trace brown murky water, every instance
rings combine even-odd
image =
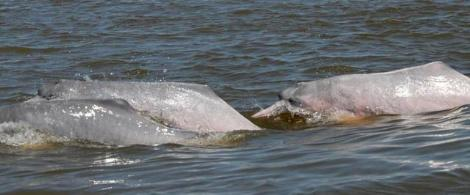
[[[299,81],[307,81],[342,74],[386,71],[441,60],[465,74],[470,74],[470,4],[466,1],[377,1],[367,2],[345,1],[123,1],[21,1],[5,0],[0,2],[0,105],[9,105],[33,97],[42,81],[61,78],[80,79],[87,77],[100,80],[181,81],[207,84],[229,103],[247,116],[275,101],[279,91]],[[284,116],[272,121],[259,120],[254,122],[269,129],[260,133],[235,133],[226,137],[225,143],[202,147],[167,145],[151,147],[141,146],[114,148],[87,146],[83,144],[61,143],[34,149],[12,146],[6,143],[0,144],[0,193],[112,193],[134,194],[138,193],[173,194],[202,193],[258,194],[315,193],[349,194],[382,193],[464,193],[470,191],[470,111],[467,106],[452,111],[409,117],[393,116],[376,118],[372,123],[340,125],[329,124],[313,126],[303,124],[300,119]],[[25,134],[12,141],[30,138]],[[8,135],[3,132],[0,141]]]

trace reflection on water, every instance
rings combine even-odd
[[[341,74],[381,72],[440,60],[465,74],[470,74],[468,63],[470,56],[468,45],[469,36],[470,4],[465,1],[394,1],[361,3],[345,1],[157,1],[0,1],[0,105],[9,105],[31,98],[42,82],[61,78],[78,79],[160,81],[178,81],[208,84],[219,95],[247,117],[275,101],[279,92],[297,82],[313,80]],[[272,119],[255,119],[255,123],[268,129],[257,133],[237,132],[226,135],[212,135],[196,146],[169,145],[113,148],[87,143],[73,143],[61,140],[55,140],[34,130],[9,124],[0,124],[0,193],[28,192],[33,193],[125,193],[129,194],[142,193],[181,194],[192,193],[274,194],[299,193],[363,194],[432,193],[464,193],[469,191],[470,165],[470,110],[465,106],[454,110],[411,116],[386,116],[374,118],[367,123],[353,124],[310,124],[300,117],[285,115]],[[54,143],[45,148],[37,144]],[[25,143],[35,147],[16,147]]]
[[[103,155],[98,157],[93,161],[92,165],[93,167],[97,167],[104,166],[104,167],[109,166],[128,165],[129,165],[141,162],[138,160],[122,159],[115,155],[117,154],[110,153],[106,153]]]

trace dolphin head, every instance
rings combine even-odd
[[[251,116],[254,118],[267,117],[276,116],[282,113],[287,112],[291,112],[291,113],[303,115],[307,113],[311,113],[308,105],[307,98],[304,94],[305,90],[305,83],[297,83],[296,86],[290,87],[282,91],[278,96],[279,100],[269,107],[262,110]]]

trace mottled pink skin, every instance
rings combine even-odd
[[[380,73],[343,75],[309,82],[300,83],[283,91],[280,96],[285,103],[275,105],[285,105],[290,112],[300,109],[291,109],[298,108],[312,112],[317,112],[335,117],[343,115],[364,116],[387,114],[415,114],[450,109],[470,103],[470,79],[441,62],[433,62],[427,64],[393,71]],[[278,114],[269,111],[282,109],[270,107],[255,114],[253,117],[261,117]]]
[[[56,83],[45,83],[39,90],[38,95],[50,99],[62,100],[75,99],[124,99],[135,109],[145,112],[150,116],[171,127],[199,132],[227,132],[237,130],[260,130],[260,128],[248,120],[223,100],[211,89],[205,85],[187,83],[171,82],[137,82],[115,81],[85,81],[61,80]]]

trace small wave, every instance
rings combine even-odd
[[[0,53],[4,53],[9,54],[7,53],[23,54],[25,55],[35,53],[50,53],[57,52],[61,50],[60,48],[34,48],[15,46],[0,46]]]
[[[258,10],[255,9],[240,9],[233,11],[231,14],[234,16],[246,16],[252,14]]]
[[[99,156],[94,159],[92,163],[92,167],[108,167],[124,165],[130,165],[134,164],[139,163],[142,161],[138,159],[136,159],[134,160],[126,158],[120,157],[121,156],[114,154],[116,153],[106,153],[103,155]]]
[[[448,54],[449,56],[462,59],[463,61],[466,60],[470,60],[470,52],[466,51],[449,51]]]
[[[224,29],[225,30],[223,26],[219,25],[209,24],[211,25],[207,25],[200,27],[192,29],[193,32],[197,33],[206,34],[223,33]]]
[[[225,55],[224,53],[213,51],[203,51],[205,52],[200,52],[193,55],[192,56],[193,59],[198,60],[210,60],[219,58],[223,58]]]
[[[132,78],[142,78],[148,76],[150,73],[150,71],[146,69],[140,68],[134,68],[136,69],[128,70],[124,71],[123,73],[129,77]]]
[[[6,97],[2,98],[0,98],[0,102],[1,100],[2,104],[4,104],[8,105],[9,104],[13,104],[25,101],[35,96],[33,94],[29,94],[20,92],[15,92]],[[0,92],[2,92],[1,89]]]
[[[111,67],[119,65],[129,64],[129,62],[128,61],[113,59],[99,59],[97,60],[82,62],[79,63],[74,65],[74,67],[78,67],[95,68],[102,68]]]
[[[267,131],[257,131],[243,130],[240,130],[231,132],[223,133],[211,133],[199,138],[199,139],[194,140],[192,143],[196,145],[208,147],[208,146],[223,147],[235,147],[247,142],[249,140],[256,137],[270,133]]]
[[[385,19],[369,19],[365,21],[366,25],[373,27],[378,27],[382,28],[386,27],[395,26],[395,25],[398,26],[402,24],[407,24],[407,22],[401,19],[389,18]]]
[[[409,36],[411,37],[428,39],[433,40],[440,40],[451,39],[455,38],[455,37],[454,33],[448,32],[428,32],[410,31],[412,32],[408,32]]]
[[[141,27],[147,27],[152,26],[160,23],[167,22],[169,19],[171,22],[172,18],[173,20],[175,19],[170,17],[152,16],[141,16],[137,17],[133,17],[121,19],[113,20],[114,26],[111,27],[111,29],[120,28],[127,28],[132,27],[130,28]]]
[[[330,66],[326,66],[318,67],[308,68],[302,72],[309,74],[330,73],[337,74],[341,74],[352,73],[357,72],[357,69],[354,67],[346,65],[332,65]]]

